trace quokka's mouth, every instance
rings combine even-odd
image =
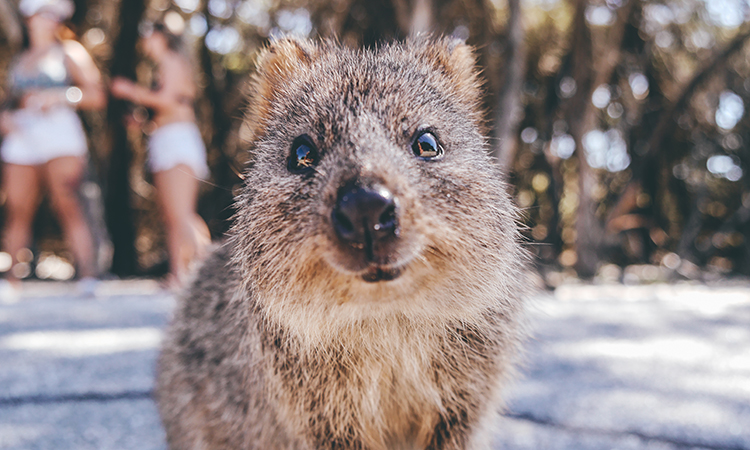
[[[402,271],[400,268],[391,268],[379,266],[372,266],[365,271],[361,276],[363,280],[369,283],[373,283],[383,281],[391,281],[397,278],[401,275]]]

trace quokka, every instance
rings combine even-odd
[[[252,133],[253,164],[247,171],[230,237],[205,263],[175,312],[158,364],[157,399],[171,449],[487,449],[502,402],[501,390],[510,378],[523,337],[526,254],[519,243],[517,214],[498,169],[489,156],[482,125],[481,92],[471,48],[454,40],[424,38],[362,50],[347,49],[330,42],[283,39],[271,44],[260,56],[245,125]]]

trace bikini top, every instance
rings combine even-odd
[[[39,90],[59,88],[66,88],[72,85],[72,81],[65,63],[66,56],[61,46],[57,45],[51,48],[33,64],[23,64],[20,60],[16,60],[10,70],[9,76],[11,97],[20,98],[26,93]]]

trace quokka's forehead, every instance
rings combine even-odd
[[[356,54],[350,54],[346,60],[335,59],[320,61],[300,82],[287,100],[294,105],[305,104],[308,108],[300,112],[331,120],[333,116],[356,116],[371,113],[394,120],[406,119],[423,115],[443,115],[447,113],[475,113],[474,104],[461,96],[443,74],[416,59],[405,61],[382,60],[371,55],[359,61]],[[412,68],[409,64],[422,66]]]
[[[246,117],[246,126],[252,137],[286,138],[293,135],[344,126],[351,129],[353,124],[366,117],[393,131],[403,128],[413,134],[415,126],[426,125],[438,126],[440,122],[452,122],[481,127],[483,113],[480,105],[481,87],[477,77],[472,48],[441,39],[385,45],[374,49],[358,50],[343,48],[331,41],[306,41],[282,40],[272,45],[259,56],[258,70],[251,86],[251,106]],[[402,123],[422,120],[426,123]]]
[[[408,88],[419,90],[448,87],[449,83],[448,77],[430,62],[423,57],[411,54],[397,54],[366,52],[345,52],[339,57],[332,56],[320,59],[309,74],[309,80],[320,87],[325,82],[336,86],[341,90],[358,91],[375,95],[382,95],[392,90]],[[407,95],[414,91],[402,90],[400,94]]]

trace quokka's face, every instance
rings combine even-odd
[[[247,126],[254,130],[255,164],[250,169],[235,231],[255,269],[287,272],[289,281],[310,282],[315,276],[329,280],[343,277],[347,282],[384,285],[402,283],[405,278],[439,281],[446,271],[487,251],[513,238],[503,218],[508,207],[497,173],[487,155],[480,127],[482,119],[471,54],[466,46],[445,41],[388,46],[367,53],[341,49],[331,45],[282,40],[261,61],[253,106]]]

